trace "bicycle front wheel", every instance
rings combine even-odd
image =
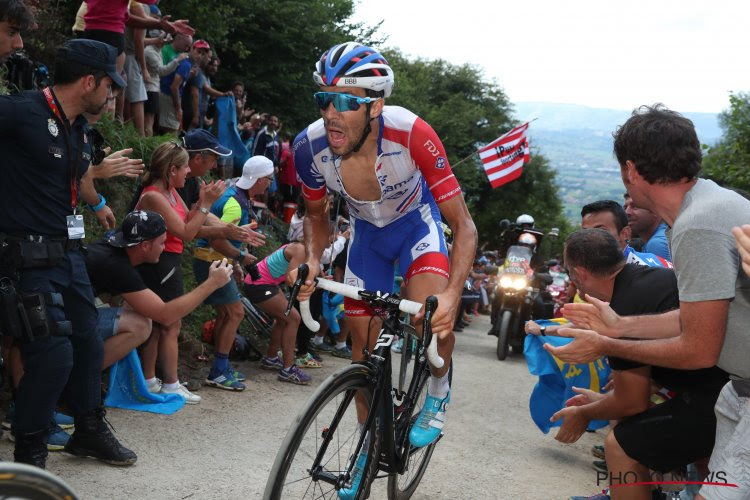
[[[369,408],[372,402],[371,370],[364,365],[353,364],[336,371],[317,389],[293,423],[277,455],[266,485],[264,500],[286,499],[338,499],[336,480],[342,477],[352,460],[358,460],[354,455],[361,434],[355,402],[357,398]],[[374,427],[370,432],[367,462],[355,499],[363,499],[367,497],[370,485],[377,471],[377,432]],[[316,466],[316,456],[322,455]]]
[[[0,466],[0,498],[6,498],[36,500],[74,500],[78,498],[71,488],[64,481],[47,471],[29,465],[18,463],[9,463],[3,462]]]

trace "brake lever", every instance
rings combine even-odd
[[[297,269],[297,277],[293,285],[290,295],[287,307],[284,313],[284,317],[288,317],[302,285],[305,281],[307,277],[309,270],[307,264],[301,264]]]

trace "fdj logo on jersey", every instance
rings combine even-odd
[[[437,147],[431,140],[427,140],[424,144],[424,146],[432,156],[436,157],[440,154],[440,150]]]

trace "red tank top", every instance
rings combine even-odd
[[[179,200],[180,199],[179,195],[173,187],[170,188],[170,193],[175,201],[173,203],[169,198],[161,192],[157,186],[152,185],[143,189],[141,196],[138,203],[135,208],[136,210],[140,209],[141,200],[144,194],[151,191],[155,191],[163,195],[167,200],[169,204],[183,222],[187,222],[187,213],[184,206]],[[173,253],[182,254],[185,245],[181,239],[168,231],[164,251]]]

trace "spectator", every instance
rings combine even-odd
[[[306,386],[310,380],[310,376],[296,366],[294,352],[297,330],[300,323],[300,314],[293,307],[288,317],[284,314],[288,302],[278,286],[284,281],[288,271],[296,268],[304,262],[305,254],[304,246],[300,243],[291,243],[284,245],[261,261],[257,266],[260,276],[258,280],[253,280],[250,274],[245,276],[245,295],[275,320],[267,353],[261,360],[261,368],[278,371],[279,380]],[[282,359],[277,354],[280,348],[282,352]]]
[[[111,433],[104,420],[105,411],[101,404],[99,381],[101,372],[102,344],[95,331],[96,315],[91,287],[80,248],[83,236],[83,217],[75,214],[79,191],[70,187],[81,184],[80,197],[90,205],[106,229],[115,221],[104,200],[93,188],[93,183],[85,184],[81,181],[89,166],[91,154],[87,120],[81,113],[99,114],[112,96],[112,87],[125,85],[115,68],[116,49],[96,41],[70,40],[58,50],[54,65],[55,85],[47,89],[0,97],[0,150],[7,162],[0,185],[0,210],[5,215],[0,222],[0,233],[6,234],[2,262],[16,262],[14,255],[28,256],[7,272],[19,293],[46,305],[46,315],[31,323],[31,331],[22,332],[20,325],[3,330],[18,332],[22,337],[20,345],[25,371],[17,391],[13,427],[16,438],[14,460],[44,468],[47,455],[46,440],[55,407],[63,392],[74,414],[76,431],[64,447],[68,453],[78,456],[89,456],[120,465],[132,465],[137,455],[121,445]],[[17,28],[32,25],[32,14],[22,2],[3,3],[4,52],[20,47],[22,43]],[[42,200],[32,211],[18,210],[30,200]],[[53,149],[60,152],[59,157],[47,153]],[[78,155],[72,149],[72,144],[79,144]]]
[[[198,58],[191,61],[193,65],[190,72],[190,76],[185,83],[182,95],[182,129],[186,130],[191,130],[198,127],[200,123],[199,107],[200,97],[204,84],[204,75],[202,69],[208,62],[211,56],[211,49],[209,44],[204,40],[196,40],[193,47],[198,48]]]
[[[120,229],[116,233],[89,246],[86,257],[86,266],[97,294],[121,295],[128,307],[107,307],[98,309],[97,329],[104,342],[103,370],[125,356],[134,348],[146,341],[151,331],[152,320],[162,324],[172,324],[191,312],[212,292],[226,283],[231,278],[231,266],[216,262],[212,263],[206,280],[188,293],[165,303],[156,293],[147,287],[135,266],[147,263],[154,264],[158,262],[165,245],[167,228],[163,217],[155,212],[135,211],[127,214]]]
[[[166,40],[163,36],[158,36],[153,44],[148,45],[145,49],[146,68],[149,76],[146,85],[147,100],[144,109],[144,129],[146,136],[152,136],[155,117],[158,115],[159,110],[160,78],[175,71],[180,62],[181,62],[189,56],[185,53],[181,53],[168,64],[163,65],[160,50]]]
[[[199,111],[201,119],[200,126],[202,128],[210,129],[213,124],[213,118],[208,116],[211,97],[217,98],[222,95],[233,96],[233,91],[229,91],[224,94],[212,95],[207,92],[202,92],[199,105]],[[206,67],[204,74],[204,89],[207,87],[213,89],[212,80],[216,75],[220,66],[220,58],[213,56]]]
[[[74,38],[82,38],[85,30],[85,22],[84,17],[87,11],[87,5],[85,1],[82,1],[76,14],[74,25],[72,26],[72,30]]]
[[[279,180],[281,187],[281,192],[285,202],[294,202],[296,203],[301,193],[300,181],[298,179],[294,162],[294,157],[291,150],[290,144],[292,137],[288,132],[283,132],[282,137],[281,152],[279,164],[280,171]]]
[[[244,309],[240,301],[241,295],[233,279],[223,287],[217,290],[205,300],[206,304],[215,306],[217,310],[216,322],[214,326],[215,360],[207,379],[206,383],[211,386],[229,390],[240,391],[245,390],[245,376],[231,369],[228,362],[229,356],[237,330],[244,316]],[[273,166],[264,156],[250,158],[245,162],[242,175],[211,208],[212,213],[225,222],[244,226],[250,222],[251,210],[250,201],[254,195],[261,194],[268,188],[268,177],[273,171]],[[233,260],[238,267],[238,274],[242,274],[242,266],[249,266],[257,259],[241,248],[241,241],[218,238],[210,239],[199,239],[196,243],[193,262],[194,274],[198,283],[207,279],[211,261],[227,257]]]
[[[23,44],[21,32],[34,27],[35,23],[33,15],[30,9],[26,6],[22,0],[0,0],[0,64],[4,63],[11,54],[23,48]]]
[[[740,485],[731,492],[732,498],[746,498],[750,493],[750,486],[745,479],[750,473],[746,450],[750,441],[746,400],[750,393],[746,391],[750,374],[750,337],[746,334],[750,313],[750,305],[746,291],[750,286],[750,280],[740,268],[738,252],[731,231],[750,219],[750,203],[737,193],[722,188],[711,181],[698,178],[702,156],[700,144],[691,121],[660,105],[640,108],[615,134],[615,150],[626,189],[637,206],[653,211],[671,227],[668,233],[678,283],[680,302],[679,310],[659,315],[620,317],[601,301],[566,306],[565,316],[584,329],[563,329],[558,333],[574,337],[574,341],[561,348],[548,348],[561,359],[572,362],[585,362],[606,354],[653,365],[682,369],[706,368],[716,365],[728,372],[733,380],[723,388],[716,404],[716,442],[709,465],[711,472],[724,471],[727,482]],[[726,498],[727,489],[705,484],[697,498]],[[639,341],[623,340],[622,336],[646,339]]]
[[[170,43],[165,44],[161,49],[162,61],[164,65],[168,65],[173,60],[183,53],[187,53],[191,48],[193,44],[192,36],[181,33],[176,33]]]
[[[218,181],[201,187],[198,203],[190,212],[176,189],[184,186],[186,176],[189,171],[187,150],[172,140],[159,146],[153,153],[149,167],[142,181],[143,190],[136,209],[158,212],[165,219],[168,232],[164,250],[157,264],[143,264],[138,268],[145,284],[167,303],[183,294],[182,272],[180,262],[185,241],[190,241],[195,237],[208,216],[210,206],[220,197],[224,190],[224,181]],[[178,351],[178,340],[181,324],[179,320],[169,324],[154,324],[151,335],[142,349],[142,365],[150,392],[176,393],[184,397],[187,403],[195,404],[200,402],[200,396],[194,395],[180,384],[177,373]],[[159,357],[164,379],[163,384],[155,375],[157,356]]]
[[[613,478],[622,478],[630,471],[637,475],[637,481],[649,482],[649,469],[662,473],[679,470],[689,464],[707,458],[713,449],[716,420],[713,408],[720,391],[727,380],[727,373],[716,367],[694,370],[680,370],[648,365],[610,356],[609,363],[613,371],[614,390],[603,395],[583,389],[552,417],[552,421],[564,419],[555,439],[565,443],[575,442],[585,432],[591,420],[619,420],[605,439],[605,456],[608,470]],[[616,240],[603,229],[584,229],[570,235],[565,245],[565,260],[571,279],[581,291],[598,300],[607,302],[618,315],[627,316],[659,313],[679,309],[679,302],[676,276],[672,270],[627,264]],[[651,485],[629,485],[630,498],[651,499]],[[653,391],[663,402],[655,406],[648,404]],[[652,390],[652,378],[657,390]]]
[[[182,98],[185,84],[193,72],[197,70],[197,66],[204,57],[210,52],[210,48],[204,40],[198,40],[193,45],[188,58],[180,62],[176,70],[160,79],[159,125],[168,133],[176,135],[182,128],[183,115]]]
[[[657,215],[650,211],[635,206],[630,196],[627,192],[624,195],[624,208],[628,221],[628,225],[631,230],[631,236],[634,238],[640,238],[644,243],[642,250],[643,252],[652,253],[661,257],[667,260],[671,260],[671,257],[667,240],[666,233],[667,226]]]
[[[125,59],[124,68],[128,85],[125,90],[125,107],[124,114],[126,119],[132,122],[141,136],[145,136],[144,121],[144,104],[147,99],[146,84],[149,80],[149,76],[146,70],[144,50],[145,29],[132,27],[128,25],[125,29],[124,46]],[[133,1],[130,5],[130,14],[142,17],[149,17],[140,3]]]
[[[252,151],[253,156],[258,155],[262,155],[267,157],[273,162],[274,166],[278,166],[279,152],[278,134],[276,131],[279,126],[279,121],[277,115],[269,115],[265,122],[265,126],[258,133],[254,141]]]

